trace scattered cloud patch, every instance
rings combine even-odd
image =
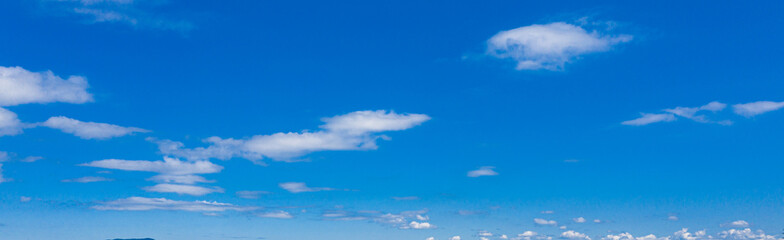
[[[286,219],[290,219],[294,217],[288,212],[280,210],[276,210],[278,211],[272,211],[257,213],[256,216],[264,218],[269,218]]]
[[[100,210],[129,211],[169,210],[180,211],[203,212],[243,211],[248,211],[256,209],[256,207],[246,207],[236,206],[231,204],[212,201],[180,201],[163,198],[131,197],[112,201],[98,203],[97,205],[92,206],[93,209]]]
[[[730,120],[725,120],[717,121],[709,120],[707,116],[699,113],[707,112],[716,113],[726,109],[727,104],[716,101],[714,101],[702,106],[696,107],[677,107],[669,109],[663,109],[663,113],[641,113],[642,116],[636,119],[621,122],[622,125],[641,126],[662,122],[671,122],[676,120],[679,118],[684,118],[692,120],[699,123],[713,123],[723,125],[731,125],[734,123]]]
[[[591,238],[585,234],[581,233],[571,230],[561,233],[560,237],[561,239],[578,240],[591,240]]]
[[[468,177],[472,177],[489,176],[493,176],[498,175],[498,173],[492,169],[496,168],[492,166],[483,166],[479,168],[480,169],[469,171],[467,174]]]
[[[20,198],[20,202],[28,202],[32,201],[32,198],[30,197],[25,196],[21,196]]]
[[[624,121],[620,124],[634,126],[641,126],[659,122],[668,122],[675,121],[676,119],[674,114],[657,114],[641,113],[642,116],[636,119]]]
[[[733,111],[737,114],[748,118],[765,113],[772,111],[778,110],[784,107],[784,102],[760,101],[756,101],[758,102],[754,102],[742,104],[737,104],[733,105]]]
[[[39,125],[60,130],[66,133],[72,134],[83,139],[106,139],[123,136],[135,133],[142,133],[149,132],[149,130],[133,127],[124,127],[105,123],[85,122],[61,116],[59,116],[50,118]]]
[[[435,228],[435,226],[427,222],[423,222],[411,221],[408,226],[409,228],[414,229],[430,229]]]
[[[264,191],[239,191],[234,194],[237,196],[237,197],[247,199],[258,199],[263,195],[271,194],[270,192]]]
[[[87,92],[88,84],[85,78],[80,76],[70,76],[66,79],[61,78],[50,71],[40,72],[33,72],[26,70],[21,67],[4,67],[0,66],[0,106],[11,106],[32,103],[49,103],[58,102],[79,104],[93,101],[92,95]]]
[[[574,221],[572,222],[579,223],[585,223],[586,221],[586,219],[582,217],[577,217],[579,218],[575,218],[571,219]]]
[[[305,183],[301,182],[286,182],[284,183],[280,183],[279,186],[281,188],[292,193],[312,192],[327,191],[331,191],[340,190],[338,189],[322,187],[308,187]]]
[[[735,221],[721,225],[724,227],[730,227],[745,228],[750,226],[751,225],[747,222],[743,220],[737,220]]]
[[[535,218],[534,221],[534,222],[536,225],[551,226],[556,226],[557,224],[558,223],[554,220],[548,220],[539,218]]]
[[[225,191],[219,187],[214,187],[210,188],[198,186],[177,184],[162,183],[153,186],[145,187],[143,189],[150,192],[169,193],[173,193],[190,195],[195,196],[201,196],[212,193],[221,193]]]
[[[24,125],[18,118],[17,114],[6,109],[0,107],[0,136],[16,135],[23,132]]]
[[[106,177],[92,176],[84,176],[86,177],[82,177],[74,179],[66,179],[61,181],[61,182],[74,183],[87,183],[98,182],[113,181],[113,179],[105,178]]]
[[[631,41],[633,36],[625,34],[614,35],[595,30],[588,30],[582,26],[561,22],[555,22],[546,24],[536,24],[499,32],[487,41],[487,55],[501,59],[510,59],[516,61],[516,70],[538,70],[542,69],[553,71],[564,69],[565,64],[577,59],[581,56],[591,53],[604,52],[611,50],[614,45]]]
[[[160,152],[167,155],[180,157],[192,160],[203,160],[212,158],[224,160],[238,157],[256,161],[266,158],[278,161],[295,161],[295,159],[311,152],[324,151],[351,150],[372,150],[378,148],[376,143],[379,138],[386,139],[382,132],[405,130],[417,126],[431,118],[427,115],[421,114],[400,114],[389,111],[379,110],[377,111],[359,111],[337,116],[321,119],[325,122],[319,131],[283,132],[266,135],[257,135],[244,139],[212,137],[203,140],[209,147],[185,148],[183,143],[169,140],[161,140],[150,138],[151,142],[158,144]]]

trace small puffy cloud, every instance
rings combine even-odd
[[[15,113],[3,108],[0,108],[0,136],[11,135],[16,135],[22,133],[24,125],[18,118],[18,117]]]
[[[557,225],[557,222],[554,220],[548,220],[539,218],[535,218],[534,221],[535,224],[540,225],[546,225],[553,226]]]
[[[768,112],[778,110],[784,107],[784,102],[760,101],[756,101],[758,102],[754,102],[742,104],[737,104],[733,105],[733,111],[737,114],[748,118],[751,117]]]
[[[573,218],[572,220],[576,223],[585,223],[586,221],[586,219],[582,217],[577,217],[579,218]]]
[[[492,166],[483,166],[479,168],[480,169],[469,171],[467,174],[468,177],[472,177],[489,176],[493,176],[498,175],[498,173],[492,169],[496,168]]]
[[[624,121],[620,123],[624,125],[637,126],[641,126],[659,122],[670,122],[676,120],[675,115],[663,113],[664,114],[659,114],[641,113],[642,116],[636,119]]]
[[[85,78],[80,76],[70,76],[66,79],[61,78],[50,71],[42,72],[31,72],[20,67],[4,67],[0,66],[0,106],[11,106],[32,103],[48,103],[59,102],[80,104],[92,101],[93,99],[91,94],[87,92],[88,84]]]
[[[454,237],[450,237],[449,240],[461,240],[461,237],[459,236],[452,236]]]
[[[198,186],[191,185],[171,184],[166,183],[162,183],[153,186],[145,187],[143,189],[150,192],[171,193],[184,194],[195,196],[200,196],[216,192],[221,193],[225,191],[221,188],[217,187],[210,188]]]
[[[427,222],[423,222],[411,221],[408,226],[409,228],[414,229],[430,229],[435,228],[435,226]]]
[[[591,238],[585,234],[581,233],[571,230],[561,233],[560,237],[561,239],[578,240],[591,240]]]
[[[279,186],[283,189],[292,193],[312,192],[325,191],[331,191],[338,190],[333,188],[319,187],[308,187],[305,183],[301,182],[286,182],[284,183],[280,183]]]
[[[603,221],[599,219],[594,219],[593,222],[596,223],[600,223]]]
[[[236,206],[231,204],[212,201],[180,201],[163,198],[131,197],[112,201],[102,202],[91,207],[91,208],[98,210],[132,211],[165,210],[200,212],[212,212],[235,211],[248,211],[256,209],[255,207],[246,207]]]
[[[542,69],[554,71],[563,69],[565,64],[585,54],[609,51],[614,45],[632,40],[633,36],[624,34],[618,35],[611,35],[595,30],[589,31],[580,26],[562,22],[556,22],[542,25],[537,24],[499,32],[487,41],[487,55],[502,59],[510,59],[517,62],[516,70],[537,70]]]
[[[52,117],[39,125],[60,130],[66,133],[72,134],[83,139],[106,139],[128,135],[134,133],[150,132],[147,130],[134,127],[124,127],[105,123],[85,122],[61,116]]]
[[[417,126],[431,118],[426,115],[420,114],[399,114],[391,111],[379,110],[377,111],[359,111],[322,119],[326,123],[320,126],[321,130],[315,131],[289,132],[282,132],[265,135],[257,135],[244,139],[211,137],[204,140],[208,147],[187,148],[180,142],[168,140],[148,139],[158,145],[161,153],[168,155],[181,157],[192,160],[201,160],[213,158],[225,160],[237,157],[244,158],[255,161],[265,158],[281,161],[291,161],[308,153],[320,151],[355,150],[372,150],[377,148],[376,141],[380,138],[387,138],[383,135],[378,135],[383,132],[404,130]]]
[[[733,227],[742,228],[749,227],[750,225],[749,223],[743,220],[739,220],[724,224],[721,226],[728,227]]]
[[[270,211],[258,213],[257,212],[256,216],[264,218],[271,218],[286,219],[290,219],[294,217],[288,212],[280,210],[276,210],[278,211]]]
[[[23,196],[20,197],[20,202],[29,202],[33,199],[31,197]]]
[[[737,240],[776,240],[777,238],[771,235],[767,235],[761,230],[755,232],[748,228],[743,229],[732,229],[720,232],[717,236],[722,239]]]
[[[669,215],[671,216],[668,216],[667,220],[672,221],[677,221],[679,220],[678,216],[674,215]]]
[[[87,183],[98,182],[113,181],[113,179],[105,178],[106,177],[92,176],[87,176],[83,177],[74,179],[67,179],[60,181],[62,182],[66,182],[71,183],[69,182],[78,183]]]
[[[616,235],[607,235],[606,237],[602,237],[602,240],[669,240],[669,238],[667,237],[657,238],[655,235],[651,234],[641,237],[635,237],[631,234],[627,232],[628,233],[623,233]]]
[[[261,197],[263,195],[270,194],[270,192],[264,191],[239,191],[234,194],[237,196],[237,197],[247,199],[257,199]]]

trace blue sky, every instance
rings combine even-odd
[[[0,239],[355,239],[687,240],[716,239],[780,239],[784,222],[784,168],[781,135],[784,130],[783,61],[784,4],[776,2],[672,1],[640,2],[616,1],[330,1],[14,0],[0,3],[0,126]]]

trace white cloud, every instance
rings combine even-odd
[[[292,193],[312,192],[325,191],[331,191],[338,190],[338,189],[322,187],[317,187],[315,188],[306,186],[306,184],[302,182],[287,182],[283,183],[280,183],[279,186],[283,189]]]
[[[221,193],[225,191],[221,188],[217,187],[210,188],[198,186],[188,185],[174,184],[162,183],[152,186],[142,188],[146,191],[152,192],[169,193],[185,194],[195,196],[200,196],[216,192]]]
[[[700,111],[707,111],[716,112],[721,111],[726,108],[727,105],[720,102],[714,101],[699,107],[678,107],[671,109],[666,109],[663,111],[674,114],[678,116],[693,120],[697,122],[705,123],[709,123],[710,121],[706,119],[706,115],[695,115]]]
[[[450,237],[449,240],[461,240],[461,237],[459,236],[452,236],[454,237]]]
[[[671,221],[677,221],[679,220],[678,216],[672,215],[670,216],[668,216],[668,220]]]
[[[105,178],[106,177],[90,176],[86,176],[84,177],[73,179],[67,179],[60,181],[62,182],[66,182],[85,183],[100,182],[109,181],[113,181],[113,179]]]
[[[423,222],[411,221],[408,226],[413,229],[430,229],[435,228],[435,226],[427,222]]]
[[[261,195],[271,194],[269,193],[271,192],[263,191],[239,191],[235,193],[236,196],[240,198],[251,199],[257,199],[261,197]]]
[[[749,227],[750,225],[749,223],[743,220],[737,220],[723,225],[723,226],[730,227],[735,227],[742,228]]]
[[[540,225],[549,225],[553,226],[557,225],[557,222],[553,220],[548,220],[539,218],[535,218],[534,221],[535,224]]]
[[[278,210],[276,211],[272,211],[264,212],[256,214],[256,216],[266,218],[271,218],[286,219],[290,219],[294,217],[289,213],[285,211]]]
[[[134,127],[124,127],[105,123],[85,122],[61,116],[51,117],[40,125],[47,127],[60,130],[66,133],[72,134],[83,139],[106,139],[123,136],[134,133],[150,132],[147,130]]]
[[[588,236],[582,233],[576,232],[572,230],[568,231],[561,233],[560,238],[564,239],[577,240],[590,240],[592,239]]]
[[[174,158],[164,157],[164,161],[125,160],[113,159],[100,160],[82,164],[80,166],[85,166],[119,170],[153,172],[163,175],[181,175],[204,174],[220,172],[223,168],[208,161],[184,162]]]
[[[254,207],[243,207],[232,205],[233,204],[205,201],[179,201],[162,198],[129,197],[129,198],[122,199],[106,202],[102,202],[92,207],[93,209],[102,210],[131,211],[165,210],[189,211],[196,212],[211,212],[234,211],[247,211],[257,209]]]
[[[602,238],[602,240],[669,240],[669,237],[657,238],[655,235],[651,234],[641,237],[635,237],[631,234],[627,232],[626,233],[622,233],[617,235],[606,235],[608,236]]]
[[[31,72],[20,67],[4,67],[0,66],[0,106],[10,106],[31,103],[50,103],[55,102],[74,103],[78,104],[93,101],[92,95],[87,92],[88,84],[85,78],[80,76],[69,76],[66,80],[55,75],[51,71],[41,72]]]
[[[480,169],[469,171],[467,174],[468,177],[472,177],[489,176],[493,176],[498,175],[498,173],[492,169],[496,168],[492,166],[483,166],[479,168]]]
[[[750,228],[746,228],[741,230],[736,229],[732,229],[720,232],[717,236],[722,239],[739,240],[747,240],[751,239],[758,240],[776,240],[776,237],[771,235],[766,235],[763,231],[759,230],[760,231],[752,232]]]
[[[579,218],[573,218],[572,220],[576,223],[585,223],[586,221],[586,219],[582,217],[577,217]]]
[[[208,180],[201,176],[195,175],[157,175],[152,177],[147,179],[147,180],[151,181],[167,183],[193,184],[198,183],[209,183],[216,182],[213,180]]]
[[[376,141],[380,138],[387,138],[380,132],[404,130],[419,125],[431,118],[422,114],[399,114],[382,110],[377,111],[359,111],[324,119],[325,124],[320,126],[322,130],[314,131],[292,132],[283,132],[266,135],[256,135],[246,139],[211,137],[204,140],[210,146],[188,149],[180,142],[150,138],[149,140],[157,144],[161,153],[185,158],[192,160],[202,160],[212,158],[224,160],[236,157],[257,160],[268,158],[279,161],[288,161],[312,152],[323,151],[350,150],[371,150],[377,148]]]
[[[32,198],[30,197],[25,196],[21,196],[20,198],[20,202],[28,202],[32,201]]]
[[[642,117],[635,119],[622,122],[621,124],[625,125],[638,126],[647,125],[652,123],[663,122],[669,122],[677,120],[673,114],[657,114],[641,113]]]
[[[754,102],[742,104],[737,104],[733,105],[733,109],[736,114],[749,118],[757,115],[772,111],[778,110],[784,107],[784,102],[760,101],[756,101],[758,102]]]
[[[19,120],[17,115],[15,113],[3,108],[0,108],[0,136],[11,135],[16,135],[22,133],[24,127],[23,123]]]
[[[590,32],[582,27],[562,22],[555,22],[542,25],[537,24],[499,32],[487,41],[487,54],[502,59],[511,59],[517,62],[516,70],[536,70],[540,69],[551,70],[562,70],[566,63],[588,53],[603,52],[610,50],[612,46],[633,40],[631,35],[609,35],[595,30]]]

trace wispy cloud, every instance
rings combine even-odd
[[[341,190],[339,189],[323,187],[308,187],[305,183],[301,182],[286,182],[284,183],[280,183],[279,186],[281,188],[292,193],[313,192],[326,191],[330,191]]]
[[[210,188],[192,185],[198,183],[206,183],[213,182],[195,174],[206,174],[219,172],[224,168],[207,161],[201,161],[187,162],[172,158],[165,157],[163,161],[127,160],[112,159],[100,160],[82,164],[79,166],[84,166],[129,171],[153,172],[160,174],[147,179],[151,181],[160,182],[156,185],[143,188],[145,191],[185,194],[199,196],[216,192],[223,192],[223,188],[215,187]]]
[[[261,197],[263,195],[271,194],[270,192],[264,191],[239,191],[234,194],[237,196],[237,197],[247,199],[257,199]]]
[[[496,168],[492,166],[483,166],[479,168],[480,169],[469,171],[467,174],[468,177],[472,177],[489,176],[493,176],[498,175],[498,173],[492,169]]]
[[[113,179],[111,179],[103,177],[95,176],[84,176],[86,177],[82,177],[74,179],[67,179],[60,181],[63,182],[83,183],[102,182],[109,181],[113,181]]]
[[[147,130],[135,127],[124,127],[105,123],[85,122],[61,116],[59,116],[50,118],[39,125],[60,130],[66,133],[72,134],[83,139],[106,139],[123,136],[135,133],[141,133],[150,132]]]
[[[608,34],[597,29],[587,30],[583,26],[562,22],[555,22],[546,24],[536,24],[499,32],[487,41],[487,54],[494,57],[517,61],[516,70],[562,70],[567,62],[572,61],[585,54],[609,51],[614,45],[631,41],[633,36],[625,34]]]
[[[539,218],[535,218],[534,221],[535,224],[537,225],[541,225],[556,226],[557,224],[558,223],[554,220],[548,220]]]
[[[96,205],[92,206],[93,209],[100,210],[131,211],[167,210],[200,212],[212,212],[235,211],[248,211],[257,209],[257,207],[248,207],[236,206],[231,204],[212,201],[179,201],[162,198],[130,197],[106,202],[101,202]]]
[[[383,132],[404,130],[417,126],[431,118],[427,115],[421,114],[399,114],[382,110],[378,111],[359,111],[322,119],[326,123],[321,126],[319,131],[310,131],[278,133],[267,135],[257,135],[244,139],[212,137],[203,140],[209,147],[185,148],[183,143],[169,140],[161,140],[150,138],[148,140],[158,144],[160,152],[167,155],[180,157],[192,160],[201,160],[213,158],[225,160],[236,157],[257,161],[266,158],[278,161],[291,161],[308,153],[320,151],[351,150],[371,150],[377,148],[376,139],[387,138],[379,133]]]
[[[784,107],[784,102],[760,101],[756,101],[758,102],[754,102],[742,104],[737,104],[733,105],[733,109],[736,114],[746,117],[751,117],[762,114],[768,112],[778,110]]]
[[[271,218],[286,219],[290,219],[294,217],[288,212],[280,210],[276,210],[274,211],[270,211],[258,213],[257,212],[256,216],[264,218]]]
[[[123,24],[138,29],[150,29],[169,30],[181,32],[187,32],[195,28],[195,25],[189,21],[167,17],[161,14],[161,9],[165,8],[172,9],[168,6],[167,1],[149,0],[41,0],[41,6],[55,13],[66,13],[80,18],[82,22],[90,24],[103,23],[110,23]]]
[[[718,101],[714,101],[702,106],[696,107],[678,107],[661,110],[665,113],[641,113],[642,117],[635,119],[621,122],[622,125],[641,126],[661,122],[671,122],[677,120],[678,117],[689,119],[699,123],[714,123],[722,125],[731,125],[734,123],[729,120],[714,121],[709,119],[706,115],[698,113],[710,112],[713,113],[719,112],[725,109],[727,105]]]

